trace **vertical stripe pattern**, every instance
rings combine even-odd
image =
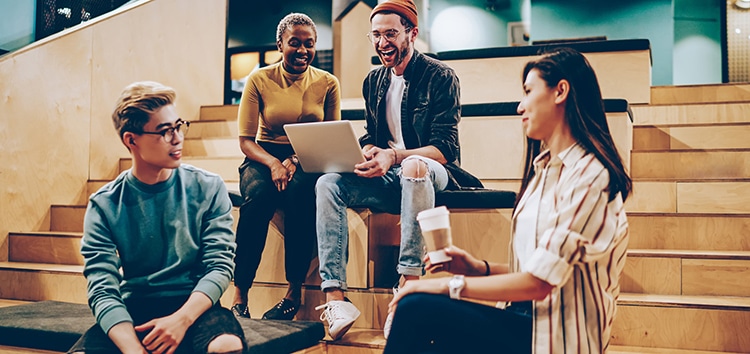
[[[608,346],[620,288],[620,276],[624,266],[628,235],[628,225],[621,195],[609,201],[609,173],[595,157],[576,144],[555,157],[546,150],[535,159],[535,175],[514,213],[512,244],[522,243],[534,251],[521,254],[511,253],[511,270],[515,272],[528,272],[554,286],[548,298],[534,302],[533,353],[605,353]],[[521,234],[515,224],[519,214],[530,215],[537,221],[535,234]]]

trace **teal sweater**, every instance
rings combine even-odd
[[[105,332],[118,323],[132,320],[124,304],[123,299],[147,299],[169,296],[186,296],[195,291],[205,293],[215,304],[229,285],[234,267],[235,236],[232,230],[231,202],[222,179],[217,175],[183,163],[179,168],[175,169],[169,179],[154,185],[147,185],[137,180],[128,169],[91,196],[85,217],[81,251],[85,260],[84,273],[88,281],[88,301],[99,324]]]

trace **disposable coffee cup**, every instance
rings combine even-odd
[[[434,264],[446,262],[453,259],[445,253],[445,248],[452,246],[452,242],[449,211],[444,205],[436,208],[425,210],[417,214],[417,220],[420,226],[427,250],[430,262]]]

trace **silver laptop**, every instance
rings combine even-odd
[[[328,121],[321,122],[286,124],[284,128],[291,144],[297,155],[303,171],[311,173],[346,172],[353,172],[355,164],[366,161],[363,154],[353,127],[350,121]]]

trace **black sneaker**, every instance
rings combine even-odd
[[[271,320],[292,320],[298,311],[299,309],[299,305],[295,305],[292,301],[285,298],[283,298],[280,302],[270,309],[263,315],[262,319]]]
[[[251,318],[247,305],[238,303],[238,304],[233,305],[231,309],[232,313],[237,317]]]

